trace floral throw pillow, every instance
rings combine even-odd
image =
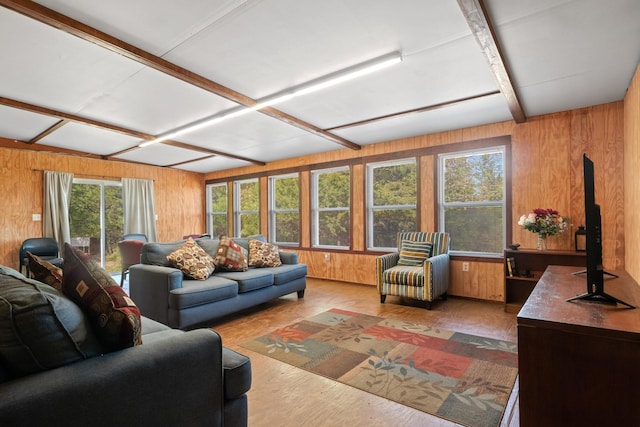
[[[282,263],[279,254],[279,250],[278,246],[269,243],[254,239],[249,239],[249,266],[254,267],[279,267]]]
[[[105,352],[110,352],[142,344],[141,331],[141,313],[133,301],[105,270],[100,267],[90,256],[65,243],[64,248],[64,256],[62,289],[64,294],[82,308],[85,314],[89,318],[95,332]]]
[[[63,271],[62,269],[39,257],[27,251],[29,265],[29,269],[33,278],[38,281],[46,284],[54,288],[59,291],[62,291]]]
[[[215,263],[217,267],[229,271],[245,271],[248,269],[247,252],[245,248],[234,242],[228,236],[221,236],[216,255]]]
[[[198,280],[205,280],[214,272],[215,268],[214,261],[190,236],[181,247],[167,256],[169,262],[188,276]]]

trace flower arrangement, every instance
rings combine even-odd
[[[544,209],[538,208],[529,213],[520,217],[518,224],[527,230],[537,234],[541,238],[545,238],[551,236],[559,235],[567,229],[567,220],[559,215],[558,211],[551,209]]]

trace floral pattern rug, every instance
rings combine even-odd
[[[495,426],[499,424],[517,376],[517,344],[401,321],[336,309],[325,312],[244,343],[243,347],[289,364],[457,423],[469,426]]]

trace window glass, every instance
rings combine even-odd
[[[270,177],[269,182],[270,199],[269,224],[269,232],[270,238],[274,243],[283,244],[295,244],[299,243],[300,224],[299,201],[299,179],[297,174],[286,175]]]
[[[312,191],[313,209],[312,234],[313,246],[350,248],[350,171],[348,167],[340,168],[317,171],[312,171]]]
[[[505,195],[505,147],[494,147],[486,149],[440,155],[439,161],[439,211],[441,228],[448,232],[451,238],[451,252],[456,253],[483,255],[489,256],[502,254],[505,243],[505,214],[506,210]]]
[[[404,231],[416,231],[417,225],[417,187],[416,164],[415,158],[393,162],[373,163],[367,165],[367,215],[368,233],[367,240],[369,249],[388,250],[397,247],[397,233]]]
[[[235,236],[245,237],[251,235],[259,234],[259,184],[257,179],[249,179],[251,180],[235,181],[234,186],[235,224]]]
[[[207,206],[208,210],[207,217],[208,224],[207,228],[209,233],[213,238],[222,235],[228,235],[228,204],[227,183],[222,183],[220,184],[213,184],[207,185]]]

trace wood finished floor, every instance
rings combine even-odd
[[[504,312],[501,304],[450,297],[447,301],[438,301],[430,311],[410,301],[402,301],[396,297],[388,297],[385,304],[380,304],[375,287],[314,279],[309,279],[304,299],[300,300],[293,294],[242,312],[211,326],[222,336],[223,344],[251,358],[253,382],[249,395],[249,427],[273,426],[286,427],[347,426],[351,427],[402,426],[456,426],[456,424],[286,364],[242,348],[240,344],[252,338],[333,308],[340,308],[368,314],[404,320],[513,342],[517,341],[516,315]],[[503,418],[502,426],[518,427],[517,383]]]

